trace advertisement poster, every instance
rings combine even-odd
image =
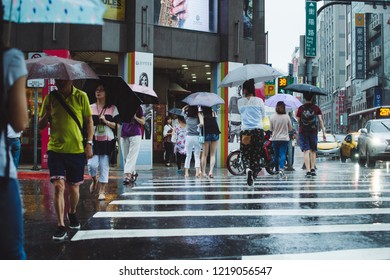
[[[199,31],[217,33],[217,18],[218,5],[216,0],[185,0],[173,6],[176,1],[170,0],[155,0],[155,10],[154,21],[156,25]]]
[[[126,1],[124,0],[118,0],[114,1],[110,0],[103,0],[103,5],[104,3],[106,7],[106,11],[103,15],[104,20],[105,19],[117,21],[125,21],[125,5]]]
[[[239,87],[234,87],[228,88],[228,101],[229,99],[228,108],[228,152],[239,149],[240,145],[239,140],[240,142],[241,122],[241,117],[238,108],[238,102],[242,97],[242,86],[237,86]],[[243,65],[240,63],[229,63],[229,72]]]
[[[244,33],[244,38],[252,39],[253,33],[253,1],[251,0],[244,0],[243,11],[243,26],[244,30],[243,35]]]
[[[142,166],[145,168],[152,168],[153,156],[153,105],[152,104],[143,104],[141,106],[143,110],[145,118],[145,122],[144,129],[141,142],[141,147],[139,155],[137,162],[137,166]],[[153,54],[151,53],[135,52],[134,61],[134,83],[135,83],[153,88]]]

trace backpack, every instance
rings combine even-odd
[[[314,110],[314,106],[310,106],[302,105],[303,106],[303,110],[301,116],[301,125],[302,131],[307,132],[312,132],[316,130],[317,129],[316,122],[316,115]]]

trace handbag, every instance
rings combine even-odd
[[[83,128],[80,123],[78,118],[76,116],[72,109],[67,105],[63,99],[59,94],[58,91],[55,90],[50,93],[59,101],[59,102],[67,112],[74,120],[79,128],[83,138],[83,147],[84,145],[84,148],[87,143],[87,130],[85,127]]]
[[[203,124],[203,129],[201,130],[200,128],[199,131],[198,141],[201,145],[202,144],[205,142],[204,131],[204,126]]]

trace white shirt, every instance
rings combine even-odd
[[[263,128],[262,120],[265,115],[265,111],[264,104],[262,99],[257,97],[251,96],[249,99],[245,97],[238,99],[238,106],[241,116],[242,125],[240,129],[245,130],[264,129]]]

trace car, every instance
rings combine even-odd
[[[329,133],[326,133],[326,141],[323,141],[323,137],[322,132],[318,134],[317,153],[317,158],[324,157],[330,157],[334,159],[338,159],[340,155],[340,148],[338,143],[334,135]]]
[[[350,158],[352,162],[357,162],[359,154],[358,153],[358,139],[361,133],[357,132],[351,132],[345,136],[341,143],[340,152],[340,158],[341,162],[346,162],[346,159]]]
[[[380,160],[382,161],[386,161],[390,160],[390,119],[372,119],[367,122],[364,128],[360,129],[360,135],[358,139],[358,145],[359,157],[358,161],[360,166],[365,166],[367,163],[367,167],[371,168],[375,168],[376,161]]]

